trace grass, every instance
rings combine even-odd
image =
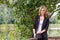
[[[0,40],[15,40],[16,38],[16,34],[18,29],[16,25],[12,24],[3,24],[1,25],[0,26]]]

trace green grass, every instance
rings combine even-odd
[[[18,28],[16,25],[12,24],[3,24],[1,25],[0,26],[0,40],[16,40],[14,39],[18,40],[16,39]]]
[[[22,36],[19,34],[21,34],[20,30],[21,31],[17,26],[16,24],[3,24],[1,25],[0,26],[0,40],[22,40],[26,39],[27,40],[27,39],[23,37],[22,39]]]

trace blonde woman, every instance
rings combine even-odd
[[[49,20],[47,8],[45,6],[41,6],[39,9],[39,13],[36,17],[35,15],[34,22],[33,26],[34,24],[33,29],[33,37],[35,38],[36,36],[37,40],[48,40],[47,32],[49,24]]]

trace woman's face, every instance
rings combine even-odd
[[[43,7],[40,11],[41,15],[44,15],[46,11]]]

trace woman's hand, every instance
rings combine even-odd
[[[45,32],[47,30],[44,29],[38,33],[36,34],[41,34]]]
[[[40,33],[35,33],[38,34],[42,34],[42,31],[38,32]]]

